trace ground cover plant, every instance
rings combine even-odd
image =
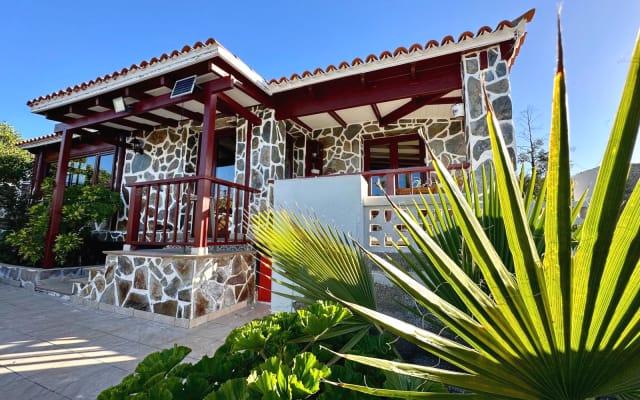
[[[435,391],[444,391],[443,385],[430,383],[418,378],[400,378],[394,374],[386,374],[381,370],[338,358],[321,346],[337,349],[349,348],[352,353],[388,359],[394,357],[389,336],[374,333],[354,342],[351,333],[358,330],[360,323],[354,320],[351,312],[338,304],[319,302],[293,313],[275,313],[235,329],[212,357],[205,356],[195,364],[181,363],[191,350],[187,347],[178,346],[148,355],[137,367],[134,373],[124,378],[123,382],[100,393],[99,400],[135,399],[232,399],[236,400],[271,399],[275,400],[312,399],[342,399],[351,400],[368,399],[372,396],[321,383],[327,377],[346,382],[365,384],[368,379],[378,382],[389,388],[408,388]]]

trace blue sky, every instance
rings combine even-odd
[[[367,55],[444,37],[450,34],[456,37],[467,29],[475,33],[483,24],[494,28],[502,19],[512,19],[535,7],[536,15],[529,26],[526,41],[512,70],[512,89],[515,115],[531,105],[537,112],[538,136],[547,138],[549,124],[551,91],[555,61],[555,18],[557,3],[553,1],[480,1],[462,0],[455,2],[416,0],[234,1],[155,1],[113,0],[109,2],[23,0],[3,3],[0,9],[5,18],[0,26],[0,89],[0,120],[10,123],[26,138],[51,133],[54,123],[31,113],[25,103],[29,100],[94,78],[212,36],[267,79],[277,78]],[[596,166],[600,163],[613,120],[628,67],[633,44],[640,22],[640,2],[633,0],[567,0],[563,5],[563,27],[569,100],[573,173]],[[636,146],[634,161],[640,163],[640,146]]]

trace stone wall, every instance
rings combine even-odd
[[[516,153],[515,148],[514,127],[508,65],[506,60],[502,59],[499,46],[495,46],[485,51],[466,54],[462,56],[463,72],[463,81],[466,117],[466,129],[469,140],[469,152],[472,168],[477,169],[492,159],[491,146],[486,123],[486,116],[487,112],[482,91],[482,79],[484,79],[489,100],[494,108],[506,144],[514,162]],[[486,58],[486,67],[483,65]]]
[[[362,172],[364,155],[364,140],[411,134],[416,134],[422,127],[428,139],[428,144],[437,156],[446,164],[461,163],[467,161],[467,144],[461,121],[445,119],[401,119],[396,123],[383,127],[379,126],[376,121],[349,125],[345,128],[337,127],[313,131],[312,138],[322,143],[324,151],[323,174],[344,173],[357,173]]]
[[[75,283],[74,294],[80,298],[91,302],[156,314],[183,320],[194,320],[201,319],[233,306],[254,302],[255,274],[253,267],[253,254],[249,251],[240,253],[215,254],[204,256],[144,253],[108,252],[105,269],[90,271],[89,283]]]
[[[8,264],[0,263],[0,282],[27,288],[34,289],[41,280],[50,279],[65,279],[82,277],[86,275],[86,271],[90,269],[86,267],[77,267],[55,268],[47,269],[27,267]]]
[[[251,213],[268,208],[273,202],[273,187],[269,184],[269,180],[284,179],[285,175],[286,131],[286,123],[282,121],[275,121],[275,110],[258,108],[252,111],[262,120],[261,126],[254,126],[252,131],[251,146],[250,186],[261,191],[255,195]],[[245,156],[245,148],[243,147],[236,157],[236,167]]]

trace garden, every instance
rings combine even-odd
[[[367,398],[588,399],[608,396],[623,399],[640,399],[640,185],[623,201],[625,184],[640,122],[640,42],[636,42],[627,81],[585,219],[580,225],[575,224],[582,200],[573,201],[570,174],[568,117],[561,39],[559,34],[558,65],[554,81],[547,175],[538,191],[523,174],[517,175],[488,101],[487,125],[493,152],[494,167],[464,180],[464,190],[437,159],[434,164],[441,186],[437,194],[425,194],[422,201],[441,205],[425,215],[393,206],[406,227],[405,242],[411,244],[407,253],[400,253],[401,263],[366,251],[345,235],[310,218],[285,211],[271,211],[255,217],[251,232],[260,252],[273,262],[273,270],[289,280],[280,282],[300,295],[293,298],[301,307],[294,313],[277,313],[234,330],[212,357],[205,356],[195,364],[182,362],[190,350],[179,345],[148,356],[123,382],[103,392],[99,399],[363,399]],[[377,311],[370,262],[413,300],[397,306],[409,309],[423,323],[418,326]],[[409,343],[410,352],[400,350]]]

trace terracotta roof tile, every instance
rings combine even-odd
[[[34,138],[26,139],[20,142],[16,143],[16,146],[20,146],[39,142],[44,141],[55,138],[62,135],[60,134],[62,133],[50,133],[52,134],[45,135],[38,137]]]
[[[27,102],[27,106],[34,106],[41,102],[68,95],[72,93],[87,89],[95,85],[101,84],[126,75],[130,72],[150,67],[157,63],[166,61],[196,49],[218,44],[213,38],[209,38],[204,43],[199,41],[190,46],[186,45],[179,50],[174,50],[169,54],[165,53],[158,57],[154,57],[149,60],[144,60],[131,66],[74,86],[33,99]],[[291,80],[301,80],[308,77],[320,75],[334,71],[347,69],[355,66],[378,61],[384,59],[394,58],[401,55],[444,46],[449,44],[456,43],[452,35],[447,35],[441,41],[433,40],[428,41],[424,47],[417,43],[410,46],[408,50],[404,47],[399,47],[392,51],[384,51],[378,56],[370,53],[364,61],[360,58],[355,58],[350,64],[345,61],[340,63],[338,68],[332,64],[323,69],[318,67],[311,73],[307,71],[303,72],[301,76],[295,72],[290,78],[271,79],[269,85],[276,85],[285,83]],[[496,26],[495,31],[515,26],[522,20],[531,21],[536,9],[532,9],[513,21],[503,20]],[[476,37],[494,31],[489,26],[482,26],[475,36],[468,30],[459,36],[458,42]]]
[[[498,23],[494,31],[490,26],[484,26],[479,29],[475,35],[470,31],[466,31],[459,35],[457,42],[452,35],[447,35],[439,41],[435,40],[431,40],[426,43],[424,47],[417,43],[410,46],[408,50],[404,47],[398,47],[392,52],[387,50],[382,52],[379,56],[370,53],[365,59],[364,63],[370,63],[385,59],[394,58],[400,55],[407,54],[417,51],[426,50],[440,47],[470,39],[489,33],[516,26],[521,20],[531,21],[535,13],[535,9],[531,9],[522,15],[512,21],[505,20]],[[324,70],[321,68],[315,68],[313,75],[315,76],[339,70],[333,64],[328,66]],[[271,85],[277,85],[286,83],[291,80],[283,77],[279,79],[271,79],[268,83]],[[362,59],[356,58],[351,62],[351,67],[363,64]],[[339,65],[339,69],[346,69],[348,65],[346,61],[342,61]],[[302,73],[302,80],[308,76]],[[519,49],[516,49],[516,56]],[[519,45],[523,40],[521,39]]]
[[[149,67],[159,62],[163,62],[189,52],[193,50],[213,45],[218,43],[213,38],[209,38],[205,43],[198,41],[191,46],[187,45],[183,46],[181,50],[173,50],[170,54],[164,53],[159,57],[154,57],[149,60],[143,60],[137,64],[133,64],[128,68],[123,68],[119,71],[115,71],[111,73],[77,85],[43,96],[28,101],[27,105],[31,107],[43,101],[47,101],[57,97],[61,97],[82,90],[84,90],[92,86],[106,82],[126,75],[130,72]]]

